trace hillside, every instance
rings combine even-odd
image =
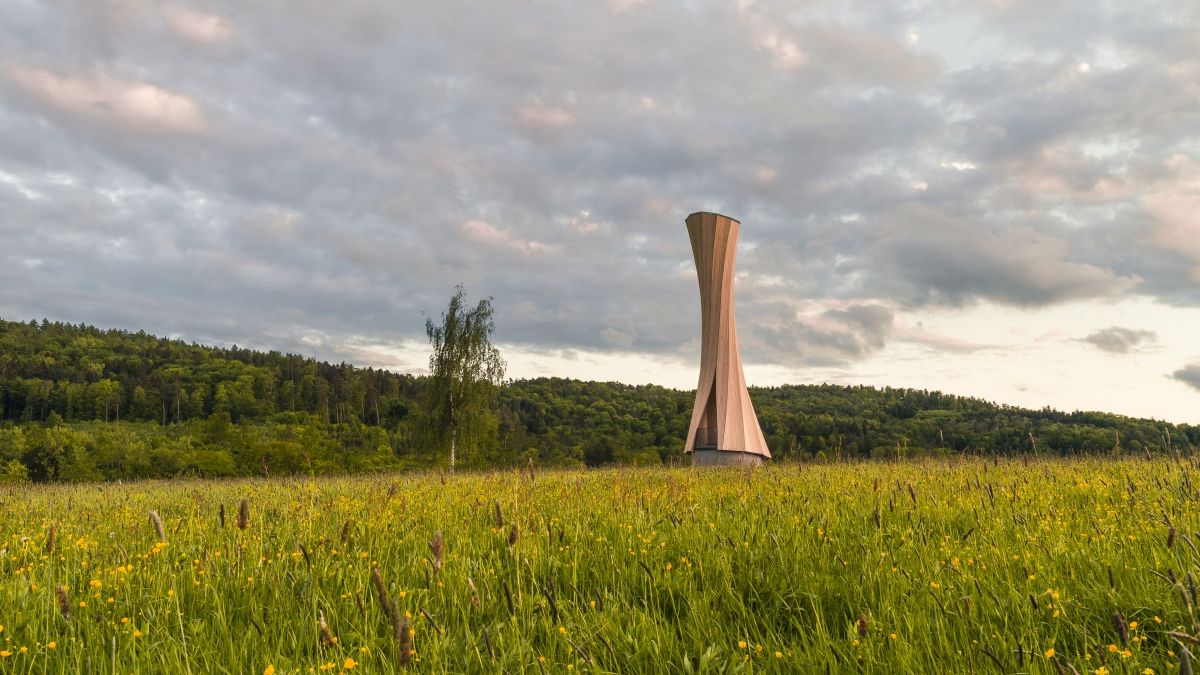
[[[299,355],[205,346],[136,333],[60,323],[0,321],[0,476],[25,474],[34,479],[87,480],[187,474],[220,475],[309,472],[330,473],[427,466],[441,460],[424,452],[413,432],[413,418],[419,414],[423,377],[320,361]],[[937,392],[906,389],[815,385],[751,389],[751,393],[773,454],[777,459],[883,457],[955,453],[990,454],[1152,453],[1195,450],[1200,444],[1200,427],[1100,413],[1021,409]],[[675,462],[679,460],[693,393],[659,387],[541,378],[508,383],[500,392],[500,434],[495,445],[467,452],[468,466],[512,466],[532,460],[544,465]]]

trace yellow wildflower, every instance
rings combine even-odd
[[[56,641],[51,641],[46,645],[48,649],[52,650],[56,649],[57,645]]]
[[[348,670],[354,669],[356,667],[357,663],[353,658],[347,657],[343,664],[343,669]]]
[[[746,649],[747,646],[747,642],[743,640],[738,640],[738,645],[739,649]]]
[[[1055,655],[1055,650],[1052,646],[1051,648],[1047,649],[1044,654],[1046,658],[1053,658]]]

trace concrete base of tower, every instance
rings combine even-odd
[[[713,450],[695,450],[692,454],[692,466],[761,466],[764,462],[764,457],[758,454],[739,451]]]

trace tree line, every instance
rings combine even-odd
[[[441,414],[428,394],[439,387],[431,378],[325,362],[296,354],[204,346],[145,334],[46,321],[0,321],[0,480],[93,480],[190,475],[213,476],[352,472],[438,466],[449,460],[426,431],[430,416]],[[1200,427],[1102,413],[1023,409],[937,392],[910,389],[813,385],[750,389],[772,455],[778,459],[822,460],[952,454],[1189,453],[1200,447]],[[681,451],[695,393],[654,386],[543,378],[506,382],[496,390],[495,422],[473,432],[471,448],[462,448],[458,464],[469,467],[548,465],[658,464],[686,461]]]

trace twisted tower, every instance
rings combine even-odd
[[[758,465],[771,456],[747,391],[738,345],[733,304],[733,276],[739,221],[715,213],[699,212],[687,216],[686,223],[697,269],[701,302],[702,328],[701,366],[696,398],[684,452],[692,454],[694,465]]]

